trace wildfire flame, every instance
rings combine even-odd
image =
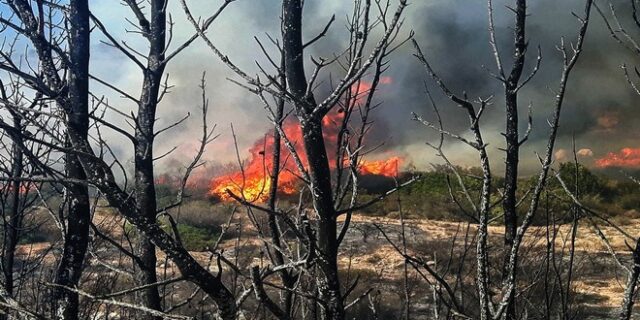
[[[603,168],[612,167],[640,167],[640,148],[631,148],[627,147],[622,149],[618,153],[612,152],[608,153],[604,158],[597,159],[595,163],[597,167]]]
[[[250,201],[263,201],[267,199],[272,182],[270,177],[272,172],[271,157],[274,150],[274,137],[267,133],[264,137],[255,142],[249,151],[250,157],[243,164],[243,169],[213,179],[210,184],[209,194],[217,197],[223,201],[228,201],[232,200],[229,192]],[[297,192],[297,185],[300,181],[297,172],[299,171],[291,154],[281,140],[281,155],[280,172],[278,176],[278,192],[282,194],[293,194]],[[371,161],[359,161],[359,170],[361,174],[378,175],[393,177],[398,176],[398,170],[403,160],[399,157],[393,157],[387,160]],[[335,150],[341,125],[344,115],[344,110],[336,109],[325,116],[323,120],[323,134],[327,150]],[[287,118],[281,127],[289,140],[293,143],[303,165],[308,164],[302,143],[302,131],[296,119],[292,118]],[[371,88],[371,84],[363,81],[353,87],[354,94],[357,104],[366,98],[366,94]],[[334,170],[337,163],[334,152],[328,152],[330,164]],[[386,84],[392,83],[392,79],[388,77],[382,77],[379,83]]]
[[[378,175],[385,176],[390,178],[397,177],[399,173],[399,168],[403,161],[403,159],[399,157],[393,157],[387,160],[373,161],[362,161],[359,167],[359,173],[366,175]]]

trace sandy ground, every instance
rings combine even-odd
[[[577,291],[596,298],[583,302],[599,308],[614,309],[620,305],[626,277],[621,267],[617,267],[611,255],[611,250],[615,251],[622,264],[628,264],[630,259],[628,244],[634,245],[634,241],[630,237],[640,236],[640,219],[629,219],[623,227],[629,238],[613,227],[600,223],[599,228],[608,240],[608,245],[602,239],[594,227],[586,220],[578,227],[576,246],[576,263],[578,270],[583,270],[589,274],[583,277],[577,276],[574,283]],[[401,279],[404,260],[383,235],[376,226],[383,229],[391,241],[397,244],[401,243],[400,221],[396,219],[382,218],[354,215],[350,229],[341,247],[342,252],[339,262],[343,269],[369,270],[390,281]],[[467,227],[469,231],[468,242],[473,238],[475,227],[463,223],[427,220],[406,220],[405,233],[410,253],[421,255],[428,259],[446,259],[453,240],[456,240],[456,247],[462,247]],[[262,243],[248,223],[244,223],[246,237],[239,242],[233,239],[222,241],[221,247],[229,259],[248,253],[253,256],[242,261],[245,264],[265,264],[265,258],[255,254]],[[51,249],[50,243],[34,243],[19,246],[17,254],[20,259],[44,255],[44,262],[55,263],[60,253],[60,248]],[[110,230],[110,235],[115,237],[122,236],[122,217],[106,213],[96,215],[94,221],[101,229]],[[530,227],[524,246],[530,250],[544,252],[546,244],[547,227]],[[561,225],[555,240],[556,250],[568,251],[569,239],[571,225]],[[175,268],[166,258],[162,252],[158,252],[158,272],[177,275]],[[209,252],[192,252],[195,258],[215,272],[217,268]],[[500,244],[503,229],[499,226],[490,226],[490,243]],[[608,261],[606,270],[588,270],[597,261]],[[92,265],[118,262],[114,260],[96,261],[96,257],[92,254],[89,258]],[[470,255],[476,249],[472,244]]]

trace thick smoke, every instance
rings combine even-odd
[[[199,115],[200,93],[198,86],[202,73],[206,71],[207,87],[211,105],[210,121],[217,124],[221,136],[210,147],[206,158],[221,162],[234,161],[233,142],[228,126],[233,122],[242,154],[270,128],[260,101],[227,79],[237,79],[200,40],[196,43],[173,61],[167,71],[173,88],[160,107],[159,127],[171,124],[188,112],[192,115],[183,125],[158,138],[157,153],[179,146],[172,159],[185,159],[194,152],[200,132]],[[415,0],[407,8],[403,32],[415,31],[415,37],[442,78],[457,92],[465,91],[470,97],[497,96],[482,125],[496,166],[503,162],[499,148],[503,146],[504,108],[501,84],[490,76],[486,69],[496,69],[488,43],[486,2],[461,0]],[[635,140],[638,135],[635,97],[619,67],[623,63],[634,65],[633,57],[611,38],[600,17],[594,11],[584,54],[570,80],[557,148],[570,149],[573,134],[579,149],[590,149],[582,156],[588,161],[624,147],[640,147]],[[376,123],[372,141],[386,142],[380,152],[403,155],[418,168],[427,168],[439,159],[423,142],[436,140],[437,135],[411,120],[411,111],[433,118],[433,113],[426,99],[425,86],[433,93],[449,130],[464,133],[469,124],[461,110],[443,98],[412,55],[413,49],[407,44],[391,56],[391,67],[387,73],[394,81],[381,87],[378,98],[383,104],[374,115]],[[538,166],[534,151],[543,152],[548,130],[546,121],[550,114],[561,68],[561,54],[555,49],[562,36],[568,42],[575,39],[578,23],[571,13],[582,13],[583,0],[530,2],[528,26],[529,53],[526,71],[533,69],[538,44],[544,57],[539,73],[521,94],[520,101],[524,132],[528,103],[533,104],[534,130],[522,153],[524,171],[533,172]],[[277,37],[279,32],[280,0],[239,0],[229,7],[208,33],[215,42],[235,63],[251,73],[257,73],[256,61],[268,66],[253,36],[268,44],[267,34]],[[334,0],[307,0],[305,4],[305,33],[308,39],[318,33],[334,13],[337,19],[329,33],[311,52],[315,56],[328,57],[344,48],[346,40],[346,16],[351,14],[352,1]],[[93,72],[136,96],[140,89],[140,71],[114,49],[94,41]],[[146,47],[143,41],[133,41],[125,18],[134,20],[126,8],[102,1],[93,3],[96,13],[116,35],[127,39],[127,43],[144,51]],[[513,14],[505,7],[510,1],[496,1],[494,5],[499,45],[507,69],[511,58]],[[173,1],[169,9],[175,24],[173,32],[174,47],[194,33],[177,1]],[[462,165],[476,165],[475,152],[455,141],[449,141],[446,150],[451,158]],[[195,15],[208,16],[216,9],[220,1],[188,1]],[[94,88],[108,96],[111,103],[125,112],[132,109],[132,104],[94,83]],[[620,4],[621,21],[627,22],[624,5]],[[125,159],[130,151],[123,147],[118,149]],[[341,73],[335,68],[331,76],[335,79]]]

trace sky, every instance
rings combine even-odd
[[[236,161],[230,127],[232,123],[237,133],[239,150],[244,158],[251,145],[269,131],[270,125],[260,100],[228,79],[241,80],[217,59],[201,40],[197,41],[174,59],[167,68],[168,80],[173,87],[159,107],[157,129],[162,128],[190,113],[190,118],[181,125],[160,136],[156,142],[156,153],[161,154],[177,146],[176,151],[158,163],[160,168],[169,169],[177,163],[186,163],[195,152],[200,131],[200,92],[198,87],[202,74],[206,72],[207,94],[210,100],[209,122],[216,125],[219,138],[210,145],[204,157],[211,163],[224,163]],[[625,148],[640,148],[637,97],[627,83],[620,67],[623,63],[634,66],[639,58],[625,50],[611,38],[600,17],[594,12],[583,55],[570,79],[555,157],[560,161],[570,159],[573,136],[582,162],[593,166],[601,158]],[[415,37],[434,68],[450,87],[459,93],[464,91],[471,97],[496,96],[482,123],[482,127],[496,171],[500,171],[503,155],[504,105],[502,87],[485,69],[496,69],[488,41],[486,0],[412,0],[405,11],[402,34],[415,31]],[[437,133],[411,120],[411,111],[436,120],[426,98],[424,83],[433,92],[448,131],[466,135],[468,126],[466,117],[438,91],[414,56],[412,45],[406,44],[390,57],[389,83],[381,85],[377,100],[383,104],[374,113],[375,125],[370,143],[384,142],[384,146],[372,158],[398,155],[406,158],[405,165],[425,169],[441,161],[425,143],[437,141]],[[522,152],[521,168],[525,172],[533,173],[540,167],[534,152],[543,152],[548,131],[547,120],[550,116],[561,69],[561,56],[555,47],[563,36],[568,41],[574,41],[579,25],[571,11],[582,13],[583,0],[530,0],[527,35],[531,48],[525,71],[531,70],[535,60],[535,47],[539,45],[543,56],[540,71],[520,95],[521,118],[526,119],[528,103],[533,105],[533,132]],[[218,47],[239,66],[250,74],[257,73],[256,61],[266,64],[254,37],[268,43],[267,36],[279,37],[280,0],[237,0],[228,7],[207,33]],[[352,0],[306,0],[304,14],[304,37],[309,40],[321,30],[333,14],[337,17],[326,37],[308,50],[311,55],[328,57],[346,47],[346,18],[351,12]],[[141,88],[141,71],[117,50],[103,43],[105,37],[97,30],[93,30],[91,73],[114,84],[133,96],[138,96]],[[90,0],[91,10],[118,39],[143,52],[147,46],[138,34],[126,32],[133,29],[128,21],[136,21],[129,9],[116,0]],[[494,1],[497,33],[503,61],[510,65],[513,15],[505,6],[513,1]],[[195,33],[177,0],[171,0],[168,9],[174,23],[172,49]],[[444,150],[454,163],[466,166],[478,166],[476,151],[456,141],[448,140]],[[100,84],[92,83],[92,91],[107,98],[109,103],[125,113],[135,109],[132,103]],[[207,17],[217,9],[221,0],[189,0],[193,15]],[[127,161],[132,147],[114,133],[105,132],[116,152]],[[623,22],[634,32],[629,17],[624,17],[626,1],[614,1]],[[127,126],[117,114],[109,112],[106,117],[123,126]],[[333,79],[340,75],[334,69]],[[329,73],[320,76],[326,81]],[[523,119],[522,132],[527,127]]]

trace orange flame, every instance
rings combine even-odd
[[[274,139],[272,135],[268,135],[256,141],[249,151],[250,155],[248,162],[243,163],[243,169],[232,173],[215,178],[211,181],[209,194],[217,197],[224,201],[229,201],[233,200],[229,192],[250,201],[263,201],[267,199],[272,182],[270,177],[272,171],[271,156],[274,150]],[[296,186],[298,179],[295,173],[298,169],[289,151],[281,140],[281,154],[280,173],[278,177],[278,191],[283,194],[294,194],[297,190]],[[302,147],[302,131],[294,118],[288,118],[283,125],[283,130],[287,137],[295,146],[295,150],[303,164],[307,163],[306,155]],[[324,136],[327,145],[335,145],[337,141],[338,125],[342,118],[342,114],[338,112],[332,112],[323,121]]]
[[[403,159],[399,157],[393,157],[387,160],[373,161],[362,161],[359,168],[360,173],[366,175],[377,175],[384,176],[392,178],[398,176],[399,172],[399,167],[402,163]]]
[[[232,200],[230,192],[249,201],[265,201],[268,197],[269,190],[272,182],[270,177],[272,171],[271,158],[274,148],[274,137],[267,133],[264,137],[255,142],[249,151],[250,155],[248,161],[244,163],[243,169],[232,173],[215,178],[211,181],[209,194],[215,196],[224,201]],[[297,184],[299,183],[298,168],[291,154],[281,140],[281,154],[280,173],[278,177],[278,193],[291,195],[297,192]],[[338,108],[326,115],[322,122],[324,139],[327,150],[335,150],[341,125],[344,118],[344,109]],[[362,161],[359,169],[362,174],[382,175],[389,177],[397,176],[398,168],[402,161],[398,156],[387,160],[375,161]],[[287,118],[283,124],[282,128],[285,134],[295,147],[296,152],[304,166],[308,163],[302,142],[302,132],[299,124],[295,118]],[[371,87],[370,83],[363,81],[353,87],[355,103],[363,103]],[[333,152],[328,152],[330,164],[335,169],[336,161]],[[391,77],[382,77],[380,83],[387,84],[392,82]]]
[[[258,175],[250,175],[244,179],[242,179],[242,174],[234,173],[233,176],[225,176],[214,179],[212,183],[215,186],[210,190],[210,194],[217,195],[222,201],[231,201],[232,199],[228,192],[232,192],[232,193],[250,201],[254,201],[257,200],[262,201],[266,200],[271,184],[271,178]]]
[[[622,149],[617,153],[612,152],[608,153],[604,158],[597,159],[595,163],[597,167],[601,168],[614,167],[640,167],[640,148],[631,148],[627,147]]]

